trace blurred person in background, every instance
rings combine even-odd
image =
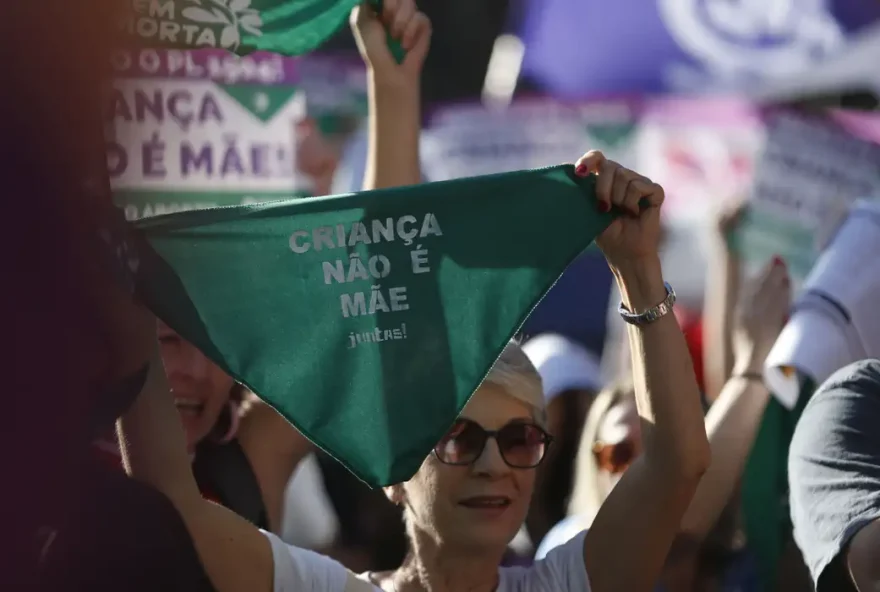
[[[281,533],[285,504],[285,492],[295,468],[311,452],[312,446],[300,433],[274,410],[261,401],[162,321],[157,321],[157,334],[163,363],[187,440],[187,449],[200,490],[206,498],[228,507],[260,528]],[[94,451],[119,468],[121,460],[118,442],[112,434],[105,434],[93,442]],[[321,495],[320,482],[299,483],[312,494]],[[325,522],[329,520],[327,504],[319,497],[317,506],[325,511]]]
[[[763,381],[763,363],[785,322],[791,302],[790,281],[785,263],[778,257],[769,263],[744,294],[735,317],[733,336],[734,365],[731,375],[705,419],[706,430],[712,450],[712,462],[682,520],[679,536],[668,558],[660,589],[672,592],[710,591],[718,585],[724,590],[754,589],[756,583],[749,555],[742,552],[743,541],[733,543],[723,537],[720,545],[714,543],[722,516],[736,490],[744,466],[770,395]],[[561,544],[589,527],[607,497],[642,452],[643,444],[632,385],[626,380],[598,394],[587,417],[577,457],[576,478],[569,508],[570,516],[554,527],[540,545],[536,556],[539,560]]]
[[[359,123],[358,118],[330,113],[308,117],[296,123],[296,143],[295,162],[296,170],[308,179],[309,196],[322,196],[334,193],[334,180],[342,160],[344,152]],[[344,193],[350,190],[346,189],[337,193]]]
[[[769,503],[779,503],[775,486],[766,483],[784,469],[784,460],[774,458],[780,453],[784,459],[788,446],[788,438],[780,435],[767,440],[768,434],[777,433],[780,428],[772,419],[768,425],[767,410],[774,411],[771,404],[764,407],[764,415],[759,422],[756,440],[733,496],[710,540],[714,549],[733,548],[747,542],[749,551],[756,557],[761,585],[782,592],[799,592],[810,589],[809,577],[799,550],[791,538],[786,509],[780,509],[780,523],[762,509]],[[703,337],[703,359],[706,404],[711,405],[719,396],[735,367],[734,333],[736,322],[736,310],[743,291],[743,261],[734,248],[732,238],[747,211],[748,201],[741,196],[733,196],[723,202],[715,217],[708,226],[709,254],[704,292]],[[776,543],[767,543],[781,538],[780,553],[771,552]]]
[[[260,528],[274,532],[281,532],[285,490],[294,470],[305,455],[311,451],[311,444],[290,424],[274,410],[237,383],[200,351],[164,323],[158,321],[158,337],[162,359],[174,401],[183,425],[195,477],[203,495],[231,509]]]
[[[368,487],[340,463],[328,454],[318,451],[316,455],[321,470],[329,501],[338,519],[339,527],[332,545],[322,550],[324,554],[338,561],[356,574],[371,570],[388,570],[400,565],[407,551],[407,544],[401,508],[390,502],[381,490]]]
[[[598,358],[581,345],[569,338],[558,334],[542,334],[530,339],[523,345],[523,349],[540,374],[544,390],[547,418],[547,428],[554,438],[554,442],[538,471],[535,491],[523,534],[527,534],[529,541],[541,541],[549,530],[566,515],[566,509],[573,482],[574,462],[584,420],[595,395],[601,388],[601,372]],[[534,543],[530,543],[530,554],[534,553]]]

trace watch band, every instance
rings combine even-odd
[[[618,308],[619,315],[627,322],[634,325],[646,325],[654,322],[670,313],[676,300],[676,295],[672,287],[668,282],[664,282],[667,295],[665,299],[655,306],[639,313],[635,313],[631,311],[621,302]]]

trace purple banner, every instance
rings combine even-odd
[[[554,96],[580,98],[625,94],[660,93],[724,93],[768,90],[781,81],[808,76],[813,87],[830,86],[836,64],[872,35],[877,35],[880,22],[880,2],[861,0],[770,0],[756,1],[686,0],[620,0],[611,3],[594,0],[544,0],[528,3],[525,18],[518,32],[526,46],[522,73]],[[867,78],[875,69],[877,64],[866,60],[850,66]]]

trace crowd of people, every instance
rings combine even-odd
[[[798,560],[780,567],[775,582],[759,581],[756,554],[743,530],[740,484],[771,394],[764,380],[764,364],[791,311],[794,284],[784,260],[775,256],[755,277],[745,277],[726,239],[748,205],[731,207],[718,219],[699,331],[682,331],[686,321],[661,265],[663,187],[593,150],[574,161],[577,176],[595,175],[598,208],[622,214],[596,240],[615,278],[626,363],[610,381],[596,355],[567,337],[555,334],[529,335],[510,342],[458,418],[410,480],[378,490],[367,489],[272,409],[96,270],[89,294],[104,321],[97,331],[114,349],[98,366],[113,368],[111,384],[101,384],[104,415],[119,421],[96,421],[71,412],[66,422],[83,421],[72,441],[87,440],[89,454],[64,473],[79,485],[62,509],[37,517],[38,528],[24,535],[23,564],[36,564],[35,579],[44,590],[216,590],[226,592],[482,591],[624,591],[879,590],[880,582],[880,360],[863,360],[842,369],[817,389],[797,426],[789,457],[791,516]],[[356,7],[351,24],[369,75],[369,141],[364,190],[419,184],[420,70],[430,47],[431,25],[412,0],[386,1],[382,14]],[[88,365],[87,344],[58,371],[94,386],[93,376],[76,374],[75,363]],[[399,40],[407,55],[399,64],[387,47],[387,33]]]

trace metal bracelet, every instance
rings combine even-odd
[[[665,299],[655,306],[640,313],[635,313],[631,311],[621,302],[618,308],[618,311],[623,320],[634,325],[646,325],[654,322],[671,312],[676,299],[676,295],[672,287],[668,282],[664,282],[667,295]]]

